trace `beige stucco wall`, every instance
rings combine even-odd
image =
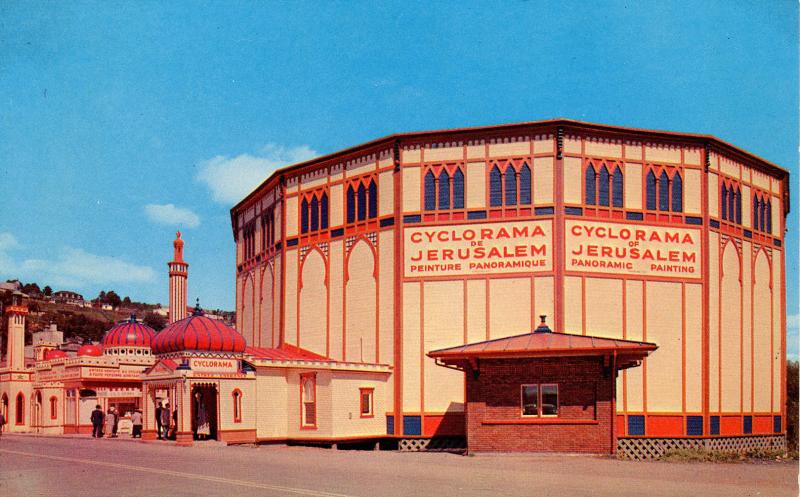
[[[464,331],[464,312],[463,281],[438,281],[424,283],[424,339],[423,346],[426,353],[430,351],[462,344]],[[426,357],[424,364],[424,402],[426,412],[446,412],[453,402],[463,403],[463,373],[446,368],[436,366],[434,359]]]
[[[288,415],[291,410],[288,404],[289,392],[289,385],[285,373],[282,369],[264,368],[258,368],[256,377],[257,397],[257,408],[255,412],[258,438],[285,438],[288,434]]]
[[[315,248],[308,251],[302,265],[302,285],[300,289],[299,316],[299,346],[305,349],[321,355],[327,355],[328,297],[328,290],[326,284],[326,263],[321,252]]]
[[[377,327],[375,312],[378,303],[377,296],[377,283],[375,275],[375,269],[376,261],[368,241],[360,240],[351,249],[348,260],[348,279],[346,285],[345,360],[353,362],[377,362]]]

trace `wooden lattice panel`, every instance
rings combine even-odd
[[[781,435],[772,436],[754,436],[680,439],[676,438],[619,438],[617,442],[617,454],[620,458],[637,460],[654,459],[663,456],[667,451],[679,449],[698,449],[728,452],[744,452],[762,449],[785,449],[785,437]]]
[[[466,444],[464,438],[452,437],[440,437],[442,438],[424,439],[401,439],[398,446],[399,450],[409,452],[434,451],[445,451],[462,450],[466,448]]]

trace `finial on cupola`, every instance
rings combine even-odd
[[[546,323],[546,315],[540,315],[540,317],[541,321],[539,325],[534,331],[534,333],[552,333],[552,331]]]
[[[195,316],[199,316],[203,315],[203,312],[201,306],[200,308],[199,299],[198,297],[196,300],[196,305],[194,309],[193,314]]]
[[[136,314],[134,313],[133,312],[130,316],[129,322],[132,323],[137,323]]]

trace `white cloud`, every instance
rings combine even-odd
[[[800,327],[800,314],[795,314],[793,315],[787,315],[787,329],[791,329],[798,330]]]
[[[171,203],[169,204],[147,204],[144,208],[146,214],[151,221],[159,224],[172,225],[189,228],[194,228],[200,225],[200,217],[190,209],[178,207]]]
[[[225,204],[234,204],[242,199],[253,190],[278,168],[314,158],[319,154],[306,145],[289,148],[274,144],[268,144],[256,155],[242,154],[235,157],[221,156],[216,156],[200,163],[200,168],[196,179],[206,184],[212,193],[212,198],[217,202]]]
[[[19,271],[27,278],[34,278],[38,281],[46,281],[61,287],[78,287],[120,283],[142,283],[155,281],[155,273],[152,268],[131,263],[115,257],[96,255],[77,248],[63,247],[56,260],[34,259],[26,259],[19,267]]]
[[[5,232],[0,232],[0,252],[4,252],[19,247],[19,244],[15,237],[11,233]]]

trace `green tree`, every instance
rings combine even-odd
[[[143,319],[143,323],[157,331],[159,331],[165,327],[167,323],[167,321],[165,317],[159,314],[152,312],[148,312]]]
[[[32,296],[37,296],[41,295],[41,291],[37,283],[29,283],[22,286],[22,292]]]
[[[51,296],[53,292],[51,287],[49,286],[45,286],[43,290],[43,294],[48,297],[50,297]]]
[[[122,304],[126,306],[131,306],[132,302],[129,296],[125,296],[122,301]]]
[[[117,294],[112,290],[113,291],[109,291],[106,295],[106,303],[110,304],[113,308],[117,308],[121,305],[122,301],[118,294]]]
[[[798,361],[787,361],[786,367],[787,379],[786,384],[787,392],[787,406],[786,404],[787,414],[786,426],[787,432],[787,443],[790,449],[797,450],[798,446],[798,398],[800,383],[800,374]]]

